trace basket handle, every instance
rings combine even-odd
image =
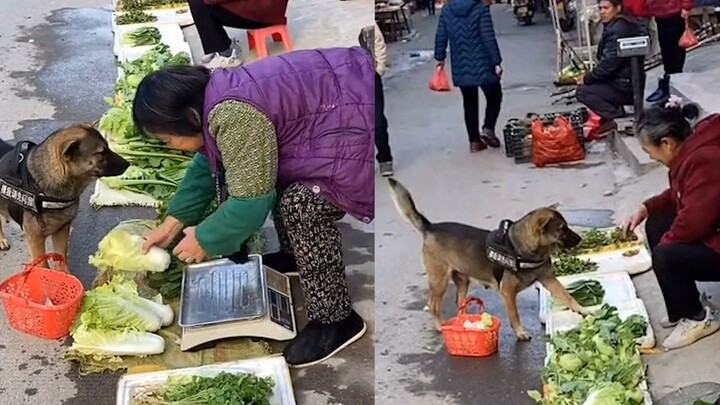
[[[66,261],[63,255],[52,253],[43,255],[37,258],[29,264],[25,264],[25,271],[28,272],[32,271],[34,268],[38,268],[41,263],[46,262],[51,262],[51,261],[56,263],[56,268],[52,269],[48,268],[48,270],[52,270],[64,272],[69,274],[69,269]]]
[[[458,315],[466,315],[468,310],[471,306],[476,305],[480,308],[480,313],[485,313],[485,307],[484,303],[480,298],[474,297],[468,297],[459,308]]]

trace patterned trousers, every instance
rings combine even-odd
[[[279,197],[273,213],[273,218],[278,235],[281,251],[293,255],[297,265],[309,320],[324,323],[336,322],[345,319],[351,312],[351,301],[348,289],[343,258],[341,234],[336,222],[345,216],[344,212],[300,183],[295,183],[277,193]]]

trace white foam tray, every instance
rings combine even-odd
[[[603,287],[605,291],[605,296],[603,302],[615,306],[633,300],[637,298],[637,293],[634,285],[628,274],[624,272],[604,273],[595,272],[593,273],[582,274],[560,277],[558,279],[565,287],[576,281],[583,280],[597,280]],[[552,298],[548,290],[538,284],[539,294],[539,314],[540,320],[544,325],[549,317],[552,311]]]
[[[185,38],[179,25],[174,24],[143,23],[145,24],[135,24],[118,26],[118,28],[115,32],[113,50],[114,54],[119,57],[124,51],[142,49],[144,51],[152,48],[152,46],[135,47],[134,48],[123,46],[122,40],[125,34],[133,31],[139,28],[148,27],[156,27],[160,31],[161,37],[161,42],[171,46],[185,42]]]
[[[614,306],[618,307],[618,316],[623,320],[633,315],[641,315],[648,323],[646,335],[641,339],[640,346],[643,349],[649,349],[655,347],[656,343],[654,332],[651,326],[648,312],[644,302],[640,299],[635,299]],[[546,325],[546,334],[551,335],[572,329],[578,326],[582,320],[582,316],[569,310],[558,312],[553,313],[548,317]]]
[[[296,405],[290,374],[287,364],[282,356],[237,362],[223,363],[205,366],[123,376],[118,383],[118,387],[116,405],[129,405],[136,390],[151,385],[161,385],[171,376],[188,376],[192,375],[213,376],[221,372],[240,373],[251,373],[261,377],[272,377],[275,382],[272,397],[270,401],[270,405]]]
[[[180,7],[171,9],[149,10],[145,11],[145,12],[156,16],[158,20],[151,22],[155,24],[176,24],[182,27],[193,25],[194,21],[188,7]],[[123,26],[118,26],[115,21],[117,15],[125,14],[122,12],[114,12],[112,14],[112,22],[111,28],[113,32],[117,32],[118,28]]]
[[[585,260],[590,260],[598,264],[598,272],[604,273],[621,272],[625,272],[631,275],[641,274],[651,269],[652,265],[651,255],[645,245],[639,245],[611,251],[579,255],[578,258]],[[638,253],[632,256],[625,256],[622,254],[635,249],[639,249]]]

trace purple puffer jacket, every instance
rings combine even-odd
[[[235,100],[250,103],[268,116],[275,126],[278,139],[279,159],[278,184],[281,189],[295,182],[300,182],[357,219],[369,223],[374,219],[374,69],[371,56],[362,48],[333,48],[316,50],[302,50],[267,58],[242,67],[214,70],[205,92],[204,117],[205,152],[216,175],[223,170],[219,151],[207,123],[208,114],[216,104],[226,100]]]

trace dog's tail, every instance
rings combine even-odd
[[[423,234],[432,223],[427,218],[420,213],[417,209],[410,193],[403,185],[396,180],[390,178],[388,179],[391,192],[391,196],[398,211],[403,217],[419,231]]]

